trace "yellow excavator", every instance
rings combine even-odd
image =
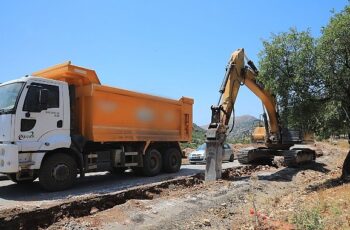
[[[231,56],[227,66],[224,79],[220,89],[220,98],[217,105],[211,107],[212,112],[211,121],[206,134],[207,152],[207,165],[206,174],[210,180],[210,175],[216,171],[216,177],[220,178],[222,148],[229,131],[229,121],[234,110],[234,106],[239,90],[242,85],[246,86],[262,101],[264,109],[263,117],[264,123],[264,127],[259,127],[255,131],[256,139],[264,139],[264,147],[252,148],[243,149],[238,155],[239,162],[244,164],[253,163],[264,163],[268,160],[272,160],[274,156],[284,156],[285,164],[289,166],[295,166],[299,164],[314,161],[316,156],[315,151],[309,148],[294,146],[303,143],[303,139],[302,132],[297,130],[289,130],[281,126],[277,109],[275,97],[267,90],[264,87],[256,78],[259,72],[253,62],[247,58],[243,49],[237,49]]]

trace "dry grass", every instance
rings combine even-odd
[[[293,217],[293,221],[296,226],[300,229],[350,229],[350,184],[344,184],[337,187],[330,188],[319,191],[315,193],[308,197],[309,202],[307,203],[298,210]]]
[[[329,140],[329,143],[342,149],[349,149],[349,147],[350,149],[349,144],[347,139],[338,139],[336,140]]]

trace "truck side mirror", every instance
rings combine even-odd
[[[39,92],[39,106],[41,111],[43,110],[47,110],[48,106],[48,102],[49,98],[48,90],[46,89],[40,89]]]

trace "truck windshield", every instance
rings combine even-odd
[[[0,113],[8,112],[12,111],[15,107],[17,100],[21,90],[24,83],[16,82],[18,83],[13,83],[0,86]]]

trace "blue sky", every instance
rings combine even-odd
[[[339,11],[349,4],[347,0],[324,0],[316,1],[308,0],[224,1],[195,0],[160,1],[91,1],[87,0],[67,1],[3,1],[0,8],[0,82],[10,80],[49,66],[71,60],[75,64],[95,69],[102,83],[113,86],[176,99],[185,96],[195,98],[194,113],[194,122],[200,125],[210,123],[210,106],[218,101],[218,92],[224,73],[224,69],[231,52],[238,48],[243,47],[250,58],[257,63],[257,54],[262,48],[262,39],[268,39],[271,34],[286,31],[292,26],[300,30],[310,28],[314,36],[319,36],[321,27],[326,25],[331,15],[331,10]],[[261,102],[243,86],[236,104],[236,115],[250,114],[257,117],[261,112]]]

